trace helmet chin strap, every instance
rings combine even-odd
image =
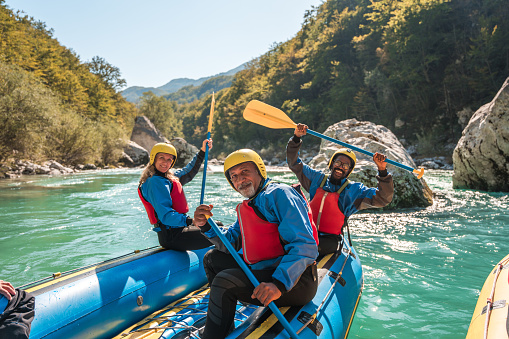
[[[257,196],[261,191],[263,189],[265,180],[260,172],[260,171],[257,166],[257,171],[261,179],[259,186],[256,191],[255,195],[253,197]]]
[[[257,190],[255,195],[256,195],[264,188],[264,184],[265,180],[264,181],[262,176],[262,179]]]

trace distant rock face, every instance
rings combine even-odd
[[[462,136],[454,150],[453,157],[454,172],[453,177],[453,188],[467,188],[491,191],[509,191],[509,77],[491,102],[482,106],[471,118],[467,126],[463,131]]]
[[[153,124],[147,117],[143,116],[139,116],[135,118],[135,125],[134,125],[130,140],[134,142],[149,152],[156,143],[165,142],[169,142],[157,129]]]
[[[373,153],[378,152],[385,154],[389,159],[411,167],[416,168],[414,161],[394,134],[386,127],[368,122],[357,121],[356,119],[349,119],[330,126],[323,134]],[[386,208],[391,209],[413,207],[424,207],[431,206],[433,193],[427,185],[424,179],[417,179],[416,175],[399,167],[388,164],[387,169],[393,176],[395,193],[392,201]],[[357,163],[349,179],[355,181],[360,182],[369,187],[377,187],[376,176],[378,172],[374,159],[356,151]],[[323,170],[327,168],[328,161],[335,151],[343,146],[323,140],[320,147],[320,152],[309,164],[312,168]]]

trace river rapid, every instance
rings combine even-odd
[[[365,283],[363,292],[348,338],[464,338],[481,288],[488,274],[496,263],[509,253],[509,194],[452,189],[452,171],[427,170],[424,178],[435,194],[434,205],[424,209],[411,209],[392,211],[371,211],[357,214],[350,218],[351,238],[363,265]],[[18,286],[43,278],[52,274],[95,263],[134,251],[158,245],[157,236],[152,230],[136,191],[141,170],[124,169],[85,172],[66,176],[28,176],[0,181],[0,279],[9,281]],[[214,218],[226,224],[235,221],[235,205],[242,200],[241,196],[232,190],[224,178],[220,167],[208,166],[216,171],[207,174],[205,202],[214,205]],[[184,188],[192,211],[197,205],[200,197],[202,173]],[[279,170],[268,175],[282,182],[293,183],[297,180],[292,173]]]

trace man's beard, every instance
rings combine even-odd
[[[250,198],[254,196],[256,192],[253,184],[251,183],[248,184],[240,186],[238,190],[239,193],[243,196],[247,198]]]
[[[334,169],[331,171],[330,180],[330,182],[334,185],[338,185],[340,184],[342,179],[345,177],[346,173],[345,171],[342,172],[339,178],[335,177],[334,174],[335,174]],[[340,171],[342,171],[341,169]]]

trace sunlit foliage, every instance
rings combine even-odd
[[[0,90],[2,94],[0,101],[1,126],[0,137],[0,161],[23,157],[38,160],[50,158],[70,164],[87,161],[103,164],[115,163],[127,137],[128,132],[133,125],[136,112],[135,106],[125,100],[116,91],[125,85],[118,68],[107,63],[103,58],[95,57],[89,62],[82,62],[74,52],[61,45],[52,37],[53,31],[46,28],[45,24],[25,15],[21,12],[14,13],[0,0]]]
[[[503,0],[478,1],[418,0],[329,0],[305,14],[302,28],[293,39],[273,46],[268,52],[251,62],[247,69],[237,74],[231,86],[216,105],[217,121],[214,128],[216,146],[224,150],[251,145],[284,144],[291,134],[289,130],[270,130],[242,120],[242,110],[251,99],[261,100],[282,109],[296,122],[302,122],[320,132],[333,123],[350,118],[383,124],[411,143],[425,142],[442,146],[422,148],[436,150],[448,143],[455,143],[462,134],[456,113],[468,108],[474,111],[493,97],[509,74],[509,8]]]

